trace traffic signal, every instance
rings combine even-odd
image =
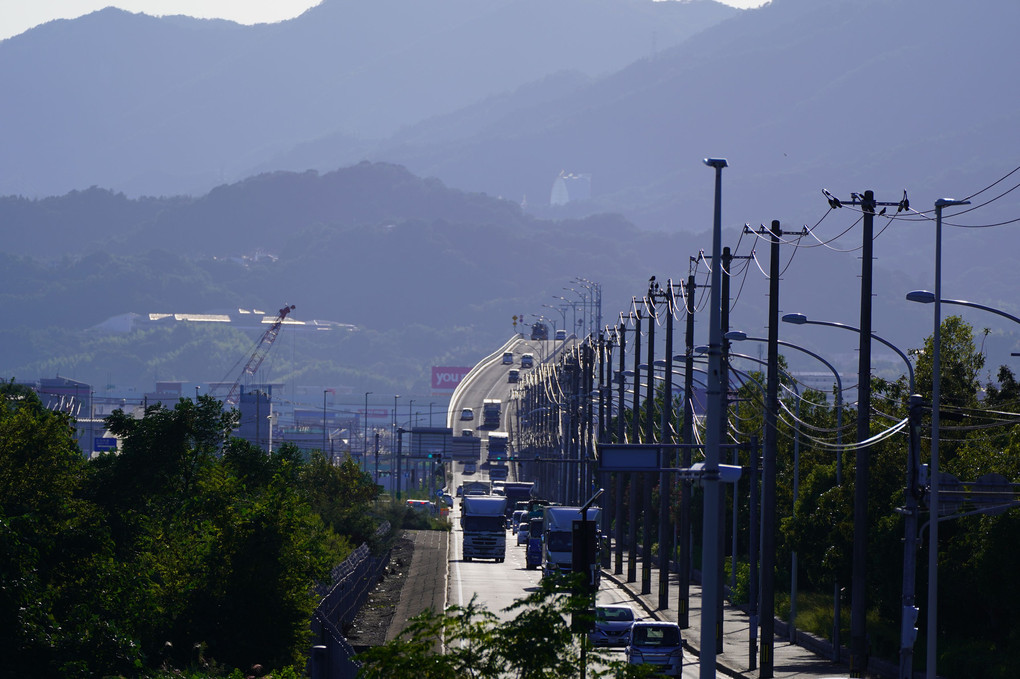
[[[442,452],[434,452],[432,453],[428,453],[427,456],[428,459],[436,461],[442,461]]]
[[[913,647],[917,637],[918,631],[916,624],[919,612],[919,608],[910,604],[909,606],[903,606],[902,613],[901,647],[905,649]]]

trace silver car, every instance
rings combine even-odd
[[[593,644],[610,646],[621,645],[627,645],[630,639],[631,629],[635,622],[636,618],[634,611],[629,605],[606,605],[596,607],[595,628],[589,635],[589,639]]]
[[[654,665],[659,672],[670,676],[681,677],[683,654],[680,627],[674,622],[637,622],[632,626],[630,638],[626,650],[627,663]]]

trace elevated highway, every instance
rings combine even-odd
[[[502,431],[509,433],[509,450],[511,454],[518,449],[513,429],[515,413],[510,412],[508,406],[515,383],[510,381],[511,370],[517,371],[522,380],[529,371],[543,370],[545,366],[558,360],[561,352],[573,346],[573,338],[562,340],[533,340],[516,334],[495,351],[481,360],[461,381],[452,396],[446,426],[452,429],[454,436],[462,436],[468,428],[473,435],[481,439],[481,459],[474,473],[465,475],[465,466],[461,463],[451,463],[454,488],[467,479],[490,480],[488,466],[486,462],[489,432]],[[483,403],[488,399],[499,399],[502,404],[499,425],[495,427],[484,427],[482,417]],[[509,480],[537,480],[521,477],[520,464],[509,463]],[[526,354],[533,356],[534,364],[531,368],[522,367],[521,358]],[[473,410],[473,420],[461,420],[461,414],[466,407]],[[505,354],[512,355],[512,362],[504,363]]]

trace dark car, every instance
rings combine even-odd
[[[523,527],[519,530],[527,530],[528,534],[528,538],[526,550],[526,567],[530,570],[540,567],[542,563],[542,553],[543,527],[544,523],[542,518],[531,518],[527,524],[527,528]]]

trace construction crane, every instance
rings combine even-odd
[[[294,305],[285,306],[279,310],[277,316],[272,324],[261,337],[257,343],[247,363],[228,393],[225,402],[228,407],[235,407],[238,403],[241,382],[248,376],[252,376],[257,372],[276,338],[288,314],[296,308]]]

